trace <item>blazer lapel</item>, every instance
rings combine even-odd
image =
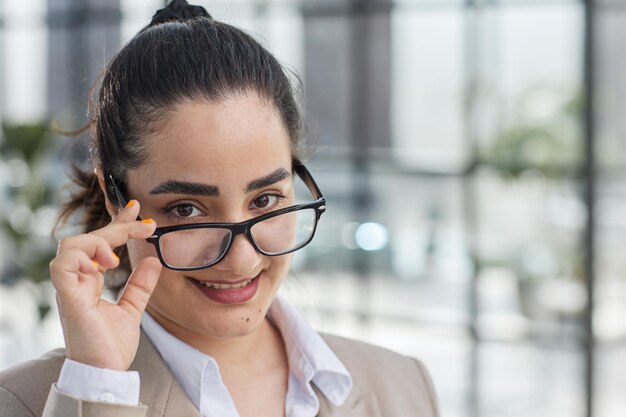
[[[336,407],[326,398],[324,394],[319,391],[315,385],[313,386],[320,403],[320,409],[317,417],[382,417],[376,397],[373,393],[365,393],[359,392],[358,387],[354,386],[352,392],[343,405]]]
[[[202,417],[188,397],[154,347],[146,334],[142,330],[139,346],[136,357],[130,369],[139,372],[141,381],[140,403],[149,404],[147,417]],[[372,392],[362,392],[355,382],[351,393],[342,406],[336,407],[312,384],[319,399],[320,407],[318,417],[382,417],[376,397]]]
[[[376,397],[373,393],[369,393],[358,399],[353,405],[348,415],[348,416],[353,417],[361,416],[372,417],[382,417],[380,411],[378,403]]]
[[[140,400],[141,404],[149,404],[147,417],[201,417],[199,412],[188,397],[156,350],[147,336],[142,330],[137,354],[130,369],[138,371],[141,379]]]
[[[179,385],[175,379],[164,409],[163,417],[179,417],[183,416],[196,417],[201,417],[199,410],[197,410],[191,400],[187,396],[180,385]]]

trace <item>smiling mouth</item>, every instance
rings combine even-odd
[[[215,283],[204,281],[197,280],[191,277],[186,277],[189,279],[199,285],[203,286],[207,288],[222,290],[239,289],[243,288],[249,285],[254,279],[258,278],[258,274],[257,276],[248,280],[243,281],[236,283],[231,284],[221,283]]]

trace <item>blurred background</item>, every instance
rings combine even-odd
[[[245,28],[302,77],[311,135],[317,147],[308,165],[330,203],[314,242],[295,256],[293,272],[282,289],[318,329],[372,342],[421,359],[432,373],[444,417],[604,417],[623,416],[626,408],[626,218],[623,214],[626,192],[626,0],[196,0],[216,18]],[[0,370],[64,344],[47,269],[57,247],[50,234],[67,179],[67,160],[87,161],[86,138],[62,138],[51,131],[52,121],[66,129],[82,127],[86,120],[88,94],[105,62],[166,3],[159,0],[0,0]]]

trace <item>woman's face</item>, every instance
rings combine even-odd
[[[154,219],[158,226],[211,222],[240,222],[293,204],[293,183],[289,139],[280,117],[273,107],[253,93],[232,96],[221,102],[189,101],[178,105],[158,131],[148,137],[148,160],[139,168],[129,171],[127,184],[129,196],[141,203],[140,217]],[[268,257],[256,251],[245,235],[237,235],[224,259],[210,268],[194,271],[175,271],[164,268],[148,306],[149,313],[171,333],[188,342],[198,337],[222,340],[249,334],[258,329],[290,265],[291,255]],[[154,247],[144,241],[129,241],[128,246],[132,266],[147,256],[157,256]],[[180,246],[179,250],[182,254],[186,249]],[[232,288],[233,284],[244,288]]]

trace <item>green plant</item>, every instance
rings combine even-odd
[[[30,124],[2,124],[2,140],[0,144],[0,167],[4,175],[0,191],[3,201],[0,207],[0,237],[5,243],[3,266],[0,276],[0,284],[9,285],[23,279],[27,279],[39,283],[49,279],[48,264],[56,252],[50,234],[50,227],[54,214],[53,205],[56,193],[55,176],[51,174],[54,169],[51,156],[54,150],[53,138],[47,122]],[[43,317],[50,307],[46,305],[40,305],[40,312]]]

